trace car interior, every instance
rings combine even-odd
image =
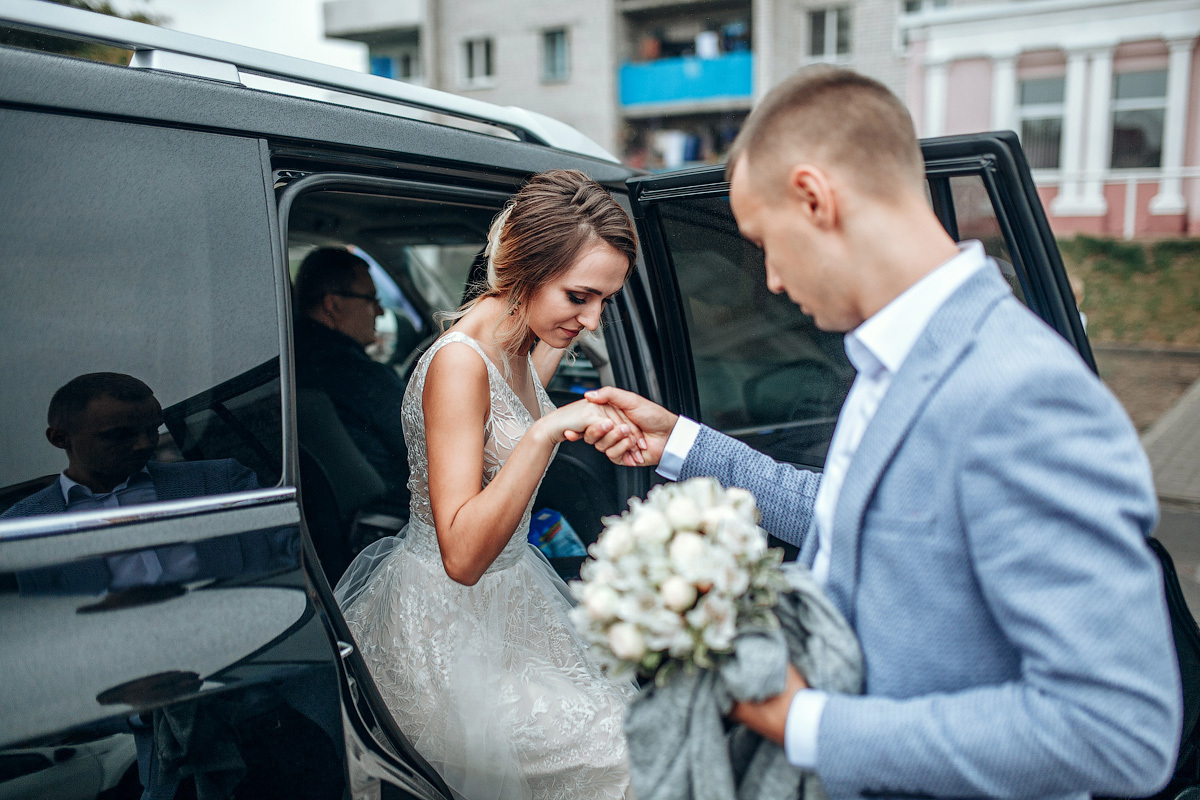
[[[372,358],[391,367],[406,384],[419,357],[444,329],[441,314],[457,309],[486,279],[486,263],[482,255],[491,220],[499,208],[340,190],[314,190],[301,194],[291,207],[288,223],[288,257],[293,277],[305,255],[318,247],[345,247],[369,262],[384,314],[376,320],[379,346],[367,349]],[[306,520],[330,584],[335,582],[357,550],[379,536],[399,532],[404,520],[380,511],[375,505],[382,484],[341,428],[335,410],[321,391],[305,390],[297,398],[301,493]],[[620,511],[614,467],[589,445],[565,442],[545,476],[534,505],[535,514],[546,508],[558,512],[586,546],[600,533],[602,517]],[[578,399],[582,392],[613,381],[602,335],[596,335],[579,344],[577,353],[566,358],[546,392],[558,406]],[[550,558],[559,574],[568,579],[577,576],[583,556]]]

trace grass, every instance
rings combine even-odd
[[[1200,349],[1200,239],[1170,239],[1153,242],[1130,242],[1079,235],[1059,242],[1065,266],[1078,295],[1082,295],[1079,308],[1087,315],[1089,338],[1096,343],[1153,344]]]

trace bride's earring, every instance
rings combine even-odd
[[[508,313],[509,316],[514,316],[517,311],[520,305],[519,301],[518,303],[514,304]]]

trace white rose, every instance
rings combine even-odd
[[[648,649],[658,651],[666,650],[679,632],[685,629],[683,619],[676,613],[661,608],[647,615],[642,625],[646,632],[646,641]]]
[[[686,531],[681,531],[674,536],[670,544],[668,552],[670,558],[677,568],[682,571],[688,567],[703,559],[708,548],[705,538],[697,533]]]
[[[605,586],[597,586],[586,592],[584,603],[588,613],[593,620],[603,622],[613,619],[616,615],[619,602],[619,598],[616,592]]]
[[[720,484],[716,479],[699,477],[690,479],[679,485],[700,509],[706,510],[724,503],[723,490]]]
[[[608,643],[611,650],[618,658],[628,661],[638,662],[644,657],[646,650],[645,638],[635,625],[624,622],[618,622],[611,627],[608,634]]]
[[[635,544],[634,536],[628,524],[619,523],[610,526],[603,532],[597,543],[603,555],[611,560],[615,560],[631,552]]]
[[[682,577],[675,575],[664,581],[661,587],[661,594],[664,604],[670,609],[677,612],[682,612],[689,608],[695,603],[697,596],[696,588]]]
[[[731,487],[726,492],[727,500],[737,513],[750,522],[757,523],[759,516],[755,499],[752,493],[747,490],[737,487]]]
[[[701,517],[699,509],[693,501],[686,497],[678,497],[670,501],[666,508],[666,517],[671,525],[676,530],[698,530],[701,523]]]
[[[702,514],[701,529],[710,536],[716,534],[739,519],[736,513],[730,506],[715,506],[705,509]]]
[[[631,529],[634,536],[652,543],[663,543],[670,537],[671,527],[666,516],[654,508],[642,506],[631,523]]]

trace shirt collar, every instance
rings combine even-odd
[[[64,470],[59,477],[59,484],[64,500],[68,505],[71,501],[70,492],[77,487],[76,495],[82,492],[84,497],[102,497],[120,492],[128,488],[131,484],[138,485],[152,480],[148,470],[148,465],[128,478],[109,492],[95,493],[88,488],[68,477]]]
[[[893,375],[897,372],[934,315],[952,294],[989,260],[980,242],[973,240],[960,244],[958,253],[923,277],[845,336],[845,349],[848,357],[859,372],[873,378],[885,370]]]

